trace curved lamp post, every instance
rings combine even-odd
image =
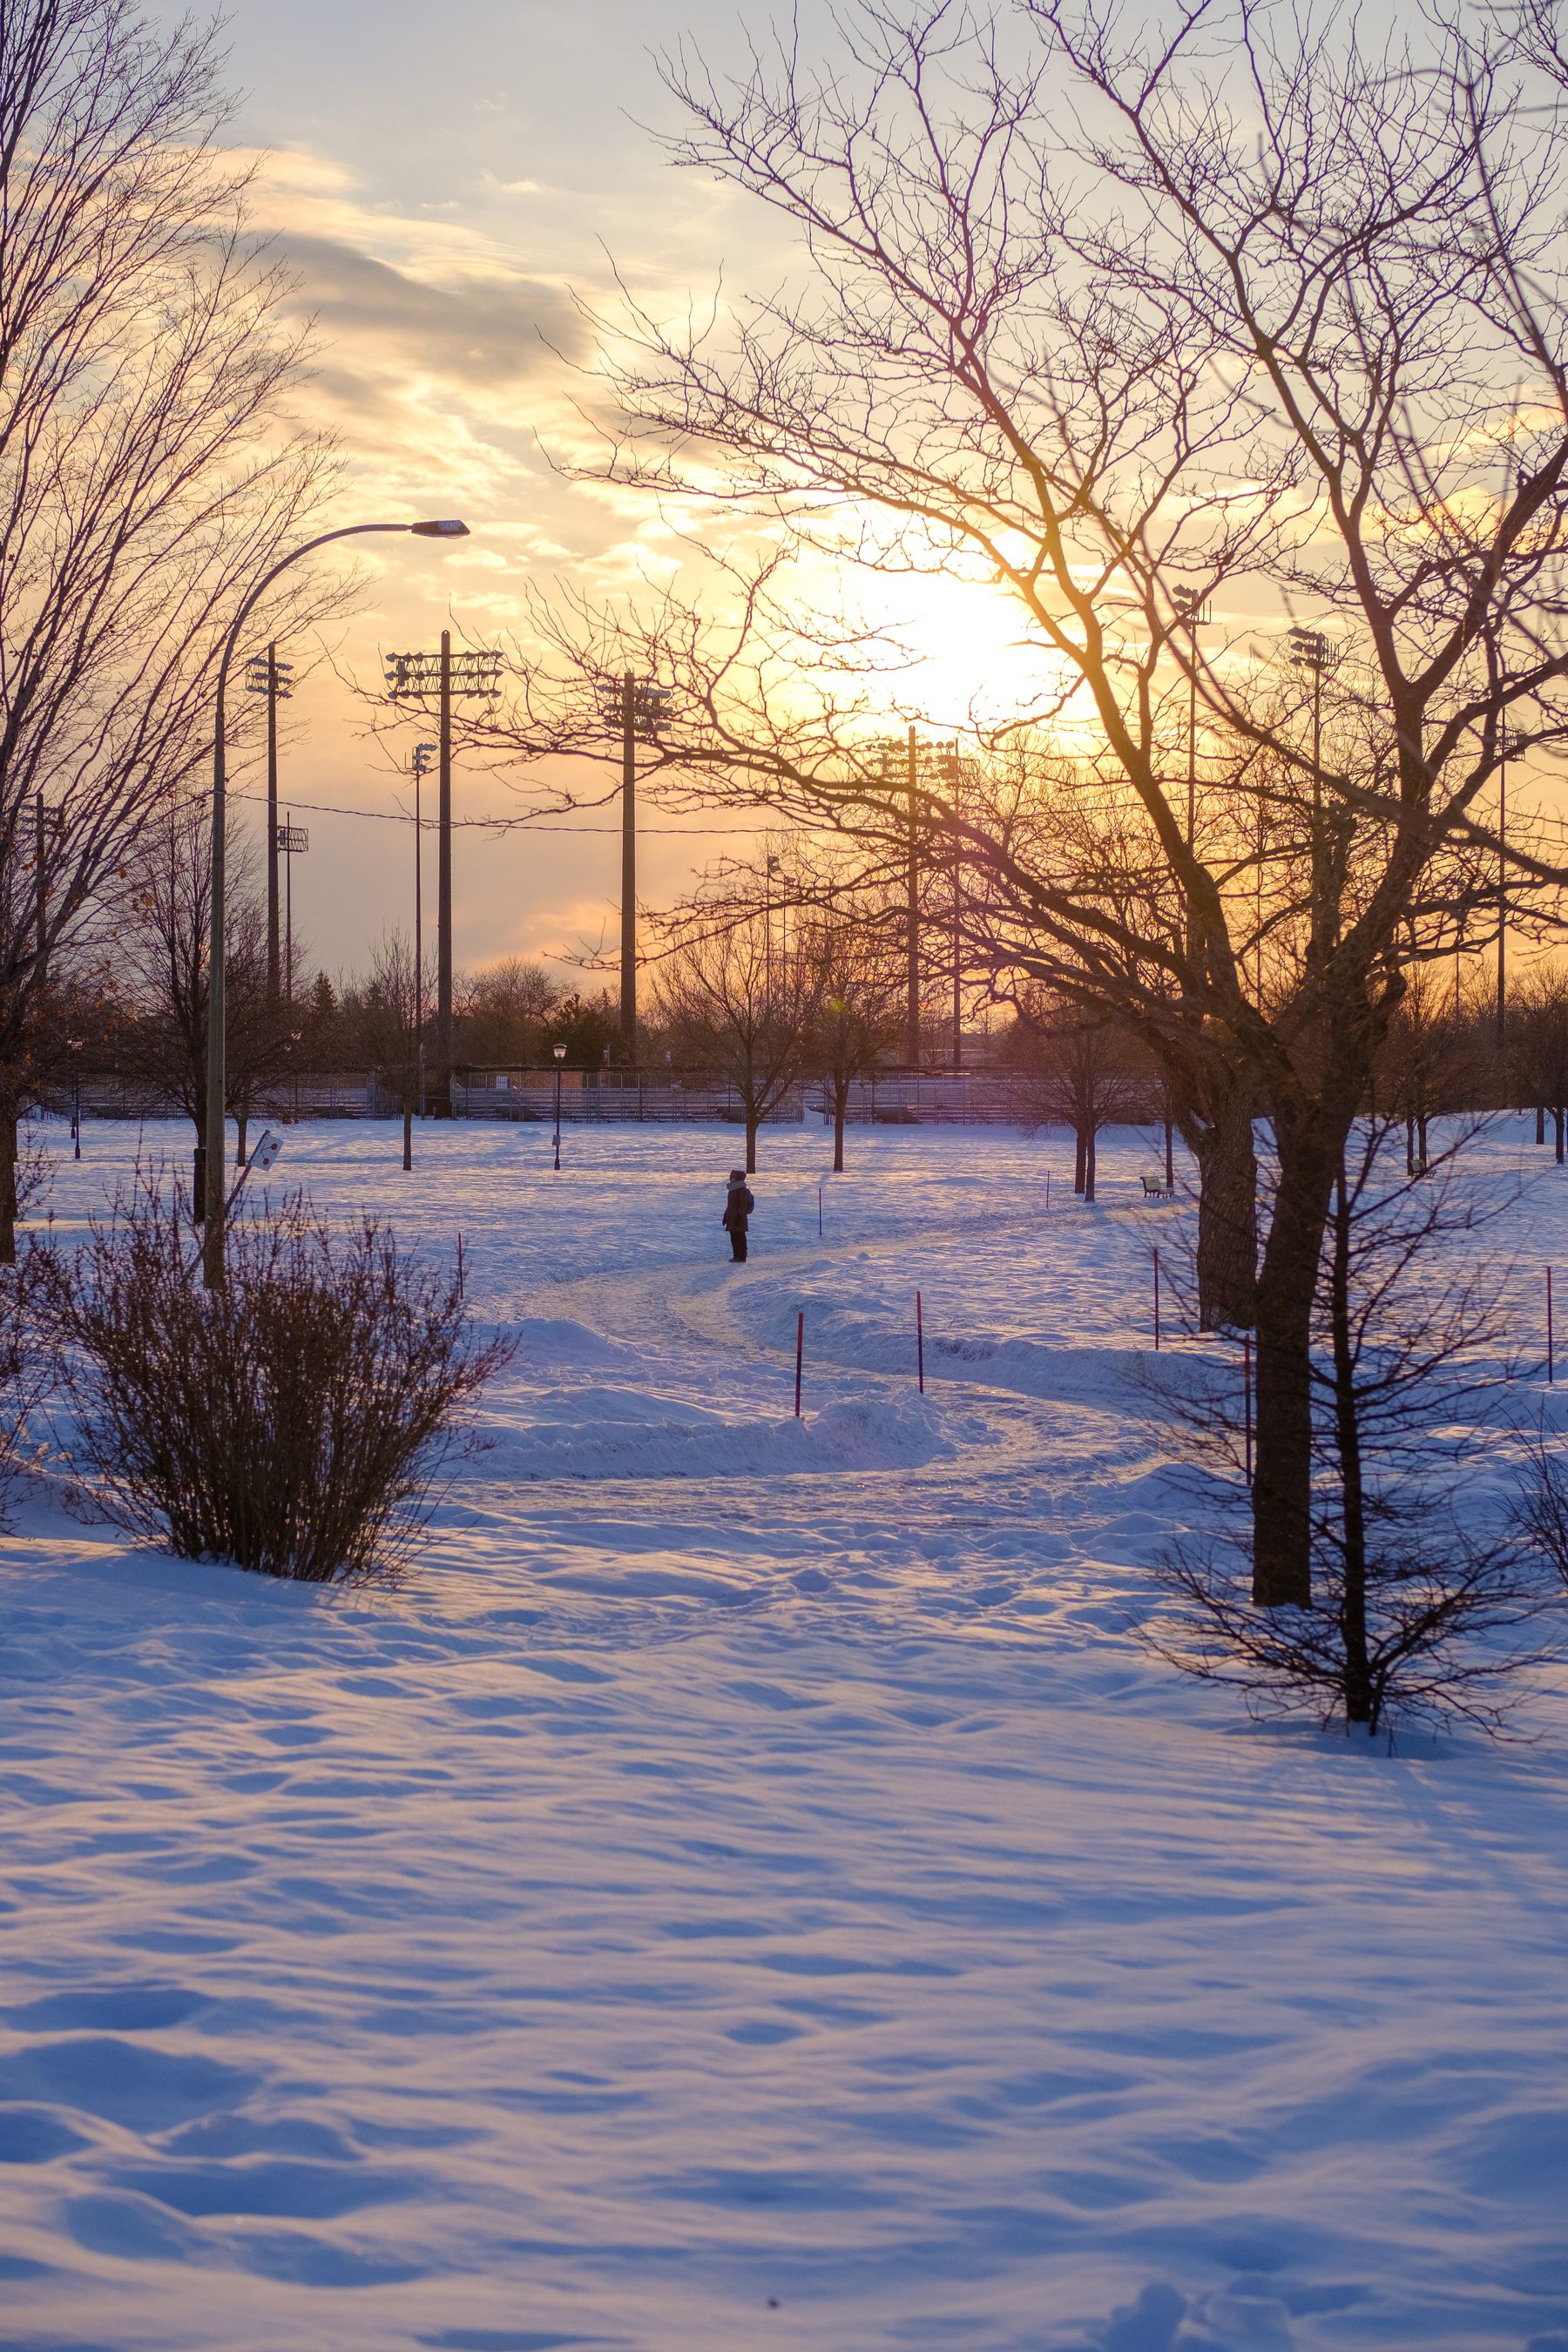
[[[243,598],[222,649],[216,682],[212,806],[211,898],[208,972],[209,992],[203,1202],[205,1216],[203,1256],[205,1285],[221,1288],[224,1280],[226,1218],[225,1162],[226,1031],[225,977],[226,950],[226,694],[227,671],[242,628],[265,592],[285,570],[321,547],[347,537],[377,533],[407,533],[426,538],[450,539],[468,535],[467,524],[456,520],[355,524],[325,532],[297,548],[275,563]]]

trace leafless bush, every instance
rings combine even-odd
[[[369,1219],[338,1234],[300,1196],[231,1230],[225,1288],[204,1291],[190,1268],[188,1203],[145,1185],[73,1258],[40,1253],[77,1418],[82,1500],[117,1523],[187,1558],[226,1559],[261,1572],[311,1582],[395,1575],[430,1514],[440,1472],[459,1440],[462,1409],[510,1354],[507,1342],[479,1339],[463,1302],[461,1281],[406,1259],[388,1229]]]
[[[38,1316],[34,1252],[16,1264],[0,1264],[0,1528],[9,1525],[12,1497],[19,1479],[41,1459],[35,1427],[39,1410],[53,1385],[55,1367],[48,1334]]]

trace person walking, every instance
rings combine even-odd
[[[731,1238],[733,1262],[746,1262],[748,1251],[748,1221],[755,1207],[754,1198],[746,1183],[744,1171],[731,1169],[722,1223]]]

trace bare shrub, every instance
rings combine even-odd
[[[464,1305],[461,1281],[405,1257],[390,1230],[370,1219],[338,1234],[299,1195],[230,1231],[226,1287],[207,1292],[194,1278],[188,1254],[188,1202],[145,1185],[70,1258],[50,1253],[46,1263],[52,1319],[65,1348],[65,1380],[78,1415],[81,1500],[114,1522],[186,1558],[224,1559],[270,1575],[313,1582],[395,1575],[434,1505],[440,1473],[460,1438],[462,1409],[511,1354],[508,1342],[479,1338]]]

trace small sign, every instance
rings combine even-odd
[[[280,1139],[269,1130],[265,1130],[247,1160],[247,1170],[256,1169],[264,1173],[269,1171],[278,1158],[280,1149]]]
[[[306,853],[309,848],[309,829],[293,824],[279,823],[276,829],[277,848],[281,853],[290,856]]]

